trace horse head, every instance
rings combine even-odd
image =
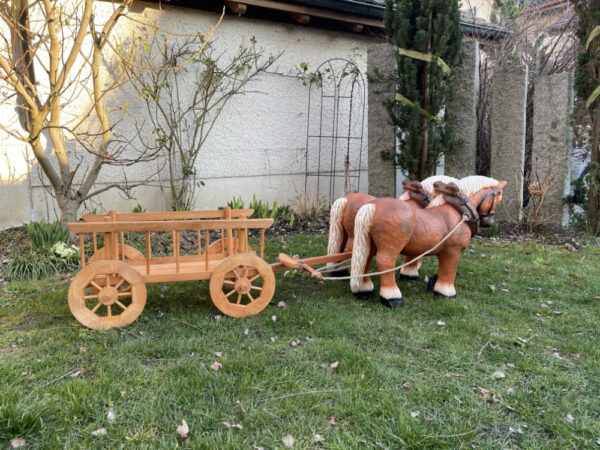
[[[443,195],[445,202],[458,211],[461,216],[466,217],[466,222],[471,229],[472,235],[476,234],[478,230],[478,224],[480,217],[478,213],[469,200],[460,190],[457,184],[453,183],[454,182],[448,183],[436,182],[434,185],[434,191],[438,194]]]
[[[479,197],[476,208],[479,214],[481,227],[489,227],[493,225],[495,220],[495,211],[497,207],[502,199],[502,189],[508,183],[505,181],[499,181],[497,186],[487,188],[482,190],[483,192]]]
[[[421,207],[425,208],[431,201],[431,195],[423,188],[422,184],[418,181],[411,181],[406,179],[402,181],[404,192],[409,192],[411,198],[417,202]]]

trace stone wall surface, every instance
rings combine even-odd
[[[537,77],[535,81],[533,127],[532,164],[532,172],[530,178],[530,184],[548,181],[550,185],[545,197],[540,218],[548,225],[555,227],[567,226],[568,222],[568,210],[563,198],[569,193],[570,185],[570,167],[572,143],[572,130],[570,118],[573,110],[573,74],[565,73]]]
[[[368,146],[368,175],[369,185],[368,192],[377,197],[394,197],[396,193],[396,170],[394,161],[382,159],[381,155],[382,151],[395,151],[396,143],[395,129],[391,123],[387,109],[383,106],[383,101],[388,98],[393,98],[395,92],[389,81],[395,73],[396,60],[394,47],[388,43],[371,45],[368,49],[368,73],[372,81],[369,81],[368,94],[368,133],[369,137]]]
[[[454,98],[447,108],[453,118],[454,138],[459,141],[459,145],[445,154],[445,174],[453,177],[460,178],[475,174],[475,169],[477,145],[477,131],[478,125],[476,111],[479,89],[479,43],[475,40],[462,42],[462,64],[453,70],[452,81],[454,88]]]
[[[492,82],[491,137],[491,149],[490,176],[499,180],[506,180],[508,184],[503,191],[503,198],[501,206],[496,211],[497,221],[519,221],[522,216],[522,201],[525,147],[528,67],[524,66],[496,69]]]
[[[248,45],[254,37],[258,48],[264,50],[266,55],[283,53],[271,73],[262,75],[248,86],[248,93],[231,99],[207,140],[195,168],[205,186],[200,189],[195,209],[215,208],[240,195],[248,203],[254,194],[260,200],[289,205],[303,191],[305,179],[309,89],[297,76],[299,64],[306,62],[310,71],[314,70],[323,62],[333,58],[343,58],[354,62],[366,78],[367,46],[373,41],[367,35],[350,32],[341,32],[231,15],[226,15],[212,37],[217,54],[232,55],[241,44]],[[35,159],[26,167],[18,161],[25,145],[0,133],[0,148],[11,153],[6,161],[0,161],[0,229],[32,220],[54,220],[58,210],[52,198],[43,187],[48,184],[41,176]],[[135,189],[133,199],[128,199],[118,191],[110,190],[80,208],[79,215],[96,208],[98,212],[113,209],[126,213],[139,203],[150,211],[170,209],[166,171],[158,173],[156,162],[122,168],[108,167],[101,172],[95,187],[100,188],[114,182],[124,182],[125,178],[131,183],[145,182],[145,186]],[[181,33],[193,33],[207,30],[218,21],[219,15],[211,12],[146,2],[136,2],[129,11],[133,18]],[[123,139],[130,138],[138,126],[150,134],[145,108],[140,102],[134,103],[135,92],[126,89],[106,98],[108,105],[115,106],[129,100],[129,115],[114,131]],[[132,21],[120,20],[113,40],[127,43],[133,34],[149,33],[151,29]],[[90,106],[81,96],[65,105],[65,117],[79,118]],[[96,2],[96,23],[101,24],[114,8],[110,2]],[[13,109],[0,107],[3,125],[14,124],[16,119]],[[367,191],[367,155],[361,161],[361,183],[357,190]],[[117,63],[117,57],[108,49],[105,58],[108,65]],[[353,127],[365,127],[363,147],[366,154],[367,142],[366,123],[355,123]],[[91,159],[82,150],[78,155],[83,158],[83,168]],[[42,141],[51,155],[49,140],[42,136]],[[189,85],[183,85],[180,90],[187,93]],[[311,113],[311,120],[319,115]],[[361,131],[352,129],[354,135]]]

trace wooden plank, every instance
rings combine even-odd
[[[84,268],[85,266],[85,252],[84,239],[84,235],[82,234],[81,233],[79,237],[80,241],[80,252],[81,264],[81,268]]]
[[[208,252],[210,239],[209,234],[209,229],[205,230],[205,271],[208,272],[209,268],[209,250]]]
[[[93,242],[93,246],[94,252],[95,254],[98,250],[97,243],[97,234],[94,232],[92,235]]]
[[[150,274],[151,269],[150,265],[151,257],[151,249],[150,232],[146,230],[145,234],[146,240],[146,252],[145,256],[146,264],[146,274]]]
[[[228,0],[224,0],[224,4],[235,13],[242,15],[246,13],[247,8],[246,4]]]
[[[180,231],[173,231],[173,251],[175,259],[176,265],[176,273],[179,273],[180,269],[180,258],[179,251],[180,253],[179,235]]]
[[[122,232],[120,233],[121,241],[121,258],[124,262],[125,258],[125,249],[124,236],[124,232]]]
[[[345,261],[351,259],[352,255],[352,252],[345,252],[336,254],[313,257],[295,260],[299,264],[303,263],[310,266],[323,264],[328,263]],[[272,263],[271,267],[273,271],[287,270],[290,268],[285,265],[281,263]]]
[[[233,234],[232,229],[227,229],[226,232],[226,239],[225,244],[226,242],[227,255],[229,256],[233,255],[234,251],[234,247]],[[231,217],[231,208],[226,206],[225,211],[225,219],[230,221]]]
[[[265,234],[265,230],[263,229],[261,229],[260,246],[260,258],[263,259],[264,259],[264,252]]]
[[[225,220],[180,220],[158,221],[134,222],[74,222],[66,224],[69,230],[78,233],[102,232],[104,233],[125,231],[129,231],[133,232],[138,231],[165,231],[203,229],[216,230],[220,229],[229,230],[243,228],[255,229],[268,228],[273,224],[273,219],[268,218],[266,219],[247,219],[243,220],[237,219]]]
[[[287,15],[292,18],[295,22],[305,25],[306,25],[310,23],[310,16],[305,14],[302,14],[294,12],[287,12]]]
[[[383,20],[371,19],[353,14],[339,12],[301,5],[270,0],[244,0],[245,4],[283,11],[290,12],[334,20],[343,22],[356,23],[379,28],[384,28]]]
[[[116,220],[119,221],[131,222],[148,221],[202,219],[215,219],[224,218],[224,210],[201,210],[199,211],[177,211],[157,212],[135,213],[125,213],[119,214],[115,213]],[[97,215],[83,215],[82,218],[85,222],[102,222],[113,219],[111,215],[95,214]],[[242,216],[250,216],[255,211],[252,209],[231,209],[231,217],[236,218]]]

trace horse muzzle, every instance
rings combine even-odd
[[[489,216],[481,217],[480,215],[480,225],[483,227],[489,227],[493,226],[494,222],[494,216],[492,215],[487,215]]]

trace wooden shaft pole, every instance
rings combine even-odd
[[[209,250],[208,252],[209,244],[209,239],[210,239],[209,235],[209,231],[207,228],[205,231],[205,271],[208,272],[209,262]]]
[[[265,234],[265,230],[263,229],[261,229],[261,233],[260,252],[260,258],[263,259],[264,259],[264,250]]]
[[[227,229],[226,232],[226,237],[227,235],[226,241],[227,255],[230,256],[234,253],[234,249],[233,230],[231,229]],[[230,221],[231,217],[231,208],[226,206],[225,211],[225,219]]]
[[[96,253],[98,249],[97,246],[97,235],[95,231],[92,235],[93,245],[94,253]]]

